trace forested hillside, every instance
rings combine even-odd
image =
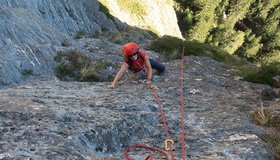
[[[217,46],[221,48],[229,53],[238,55],[252,61],[265,63],[266,64],[272,64],[279,67],[280,61],[280,32],[279,28],[280,6],[280,0],[175,0],[176,2],[175,7],[177,14],[179,25],[183,35],[186,40],[193,40]]]

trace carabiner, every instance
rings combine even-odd
[[[170,142],[172,146],[174,143],[174,141],[170,139],[166,139],[165,142],[165,150],[167,151],[171,149],[171,148],[168,147],[168,143]]]

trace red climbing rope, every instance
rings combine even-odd
[[[166,141],[165,141],[167,146],[169,145],[169,147],[164,147],[167,149],[169,149],[170,153],[172,157],[172,160],[174,160],[174,155],[172,145],[172,143],[168,143],[173,141],[170,138],[168,131],[168,129],[164,113],[163,107],[161,106],[160,99],[158,97],[157,90],[156,92],[156,88],[153,84],[151,87],[155,96],[156,100],[158,104],[159,109],[160,107],[161,117],[164,124],[164,126],[166,137]]]
[[[185,160],[186,158],[185,150],[184,137],[184,125],[185,127],[184,122],[184,45],[183,48],[182,53],[181,68],[181,77],[180,75],[181,83],[181,128],[182,132],[181,136],[182,150],[182,160]]]
[[[181,103],[181,112],[182,122],[181,127],[182,133],[181,137],[182,143],[182,160],[185,160],[186,158],[185,150],[184,137],[184,91],[184,73],[184,48],[183,46],[182,54],[181,69],[181,73],[180,77],[181,81],[181,99],[180,97]],[[166,121],[163,108],[161,105],[161,103],[157,93],[156,88],[153,84],[151,87],[156,99],[159,109],[160,107],[161,116],[164,126],[166,136],[165,145],[165,150],[169,150],[172,160],[176,159],[175,158],[173,151],[172,144],[173,146],[173,142],[170,138]],[[135,148],[143,148],[148,149],[159,152],[161,154],[167,159],[169,159],[169,158],[168,154],[163,151],[152,147],[139,144],[135,144],[133,145],[128,147],[124,152],[124,157],[128,160],[133,160],[133,159],[129,157],[128,153],[130,149]],[[152,160],[153,158],[151,154],[147,156],[145,160]]]
[[[173,160],[174,160],[174,155],[172,146],[173,142],[170,138],[168,131],[166,120],[164,114],[163,107],[161,106],[160,99],[159,100],[157,93],[156,88],[153,84],[151,87],[155,96],[157,102],[160,109],[162,118],[164,125],[166,135],[167,139],[165,141],[165,149],[170,151],[170,152],[172,159]],[[124,155],[127,160],[132,160],[134,159],[130,158],[129,159],[128,152],[131,148],[144,148],[156,151],[160,153],[166,157],[168,159],[169,159],[167,154],[165,152],[155,148],[138,144],[136,144],[131,146],[130,146],[125,150]],[[151,157],[151,155],[148,155],[150,156],[146,158],[148,160],[147,158]]]

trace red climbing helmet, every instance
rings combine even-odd
[[[122,47],[123,54],[126,56],[130,56],[139,51],[139,47],[136,43],[132,42],[128,42],[130,43],[127,43],[124,45]]]

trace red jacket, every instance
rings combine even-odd
[[[145,70],[145,66],[144,59],[147,55],[147,53],[143,51],[140,51],[140,53],[142,57],[142,59],[139,55],[136,60],[132,60],[132,64],[130,66],[130,70],[135,71],[133,72],[138,72],[142,70]],[[128,57],[125,62],[129,65],[129,62],[130,64]]]

